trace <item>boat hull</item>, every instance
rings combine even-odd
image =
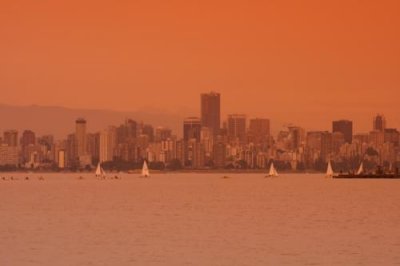
[[[341,175],[333,176],[333,178],[345,178],[362,179],[396,179],[400,178],[400,175],[390,174],[374,175],[376,174],[364,175],[358,175],[348,174],[346,175],[345,174]]]

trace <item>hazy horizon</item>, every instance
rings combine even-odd
[[[75,108],[66,106],[46,105],[31,104],[27,105],[13,105],[0,103],[0,117],[3,121],[0,127],[0,131],[12,129],[22,130],[29,129],[36,131],[39,135],[50,134],[54,134],[57,138],[62,139],[68,134],[74,131],[75,119],[81,117],[87,119],[89,132],[95,132],[100,131],[110,125],[118,125],[128,118],[149,124],[151,124],[156,127],[161,126],[171,128],[177,136],[182,136],[182,125],[184,117],[193,116],[200,116],[199,111],[199,107],[192,107],[192,109],[185,107],[176,107],[175,111],[146,108],[141,108],[123,111],[114,110],[105,108],[101,109],[89,108]],[[271,125],[271,133],[275,136],[281,130],[285,130],[287,125],[293,125],[302,127],[307,131],[332,131],[332,121],[336,120],[348,119],[353,121],[354,133],[366,133],[372,130],[372,119],[378,112],[365,116],[362,114],[342,116],[330,116],[325,113],[318,114],[311,119],[301,117],[304,112],[296,113],[289,117],[285,115],[280,114],[279,110],[274,112],[269,116],[246,114],[248,119],[261,117],[270,119]],[[400,120],[396,117],[389,116],[385,115],[388,122],[388,128],[400,128]],[[53,108],[57,109],[58,113],[52,110],[48,116],[45,110]],[[224,122],[228,113],[224,112],[221,117]],[[55,115],[60,114],[59,120]],[[50,124],[46,121],[53,121]],[[229,112],[232,113],[241,113],[239,112]],[[107,113],[107,117],[103,116]]]
[[[13,105],[25,105],[64,106],[72,108],[101,109],[124,111],[143,109],[155,109],[171,112],[182,109],[192,111],[191,115],[196,114],[199,106],[199,93],[217,90],[222,95],[221,106],[223,115],[234,112],[256,117],[265,117],[310,128],[310,119],[315,124],[312,129],[330,129],[330,120],[346,118],[355,121],[356,132],[371,129],[372,116],[382,112],[387,118],[389,126],[400,127],[398,100],[400,59],[400,19],[397,13],[400,3],[396,1],[371,2],[341,1],[326,3],[315,1],[288,4],[279,2],[259,3],[204,2],[194,3],[178,1],[168,4],[161,1],[111,4],[100,1],[95,3],[71,1],[65,2],[38,3],[12,1],[3,4],[0,13],[0,33],[3,40],[0,44],[0,89],[2,93],[2,102]]]

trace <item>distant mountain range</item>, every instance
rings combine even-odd
[[[140,111],[124,112],[108,110],[82,109],[75,109],[63,107],[49,106],[39,106],[35,105],[27,106],[16,106],[0,104],[0,133],[9,129],[16,129],[21,132],[26,129],[33,130],[37,135],[52,134],[58,139],[64,138],[69,134],[74,132],[75,128],[75,120],[81,117],[87,119],[87,132],[94,132],[100,131],[110,125],[119,125],[123,123],[125,119],[130,118],[138,122],[142,121],[147,124],[151,124],[155,127],[160,126],[170,127],[175,133],[180,134],[182,122],[184,118],[184,114],[179,114],[157,111],[157,113],[150,111]]]
[[[193,116],[199,116],[200,110],[186,108],[182,107],[176,111],[167,111],[150,108],[127,112],[109,110],[91,109],[80,109],[52,106],[40,106],[36,105],[24,106],[17,106],[0,104],[0,136],[4,130],[12,129],[16,129],[21,132],[26,129],[33,130],[37,135],[52,134],[58,139],[63,139],[69,134],[75,132],[75,120],[81,117],[87,119],[87,132],[97,132],[111,125],[117,126],[123,123],[125,119],[129,118],[138,122],[142,122],[155,126],[164,126],[172,129],[175,135],[182,136],[182,125],[184,117]],[[331,121],[337,119],[347,118],[354,121],[355,132],[368,132],[372,127],[371,122],[374,114],[377,113],[364,108],[350,109],[342,107],[335,108],[331,106],[326,107],[319,107],[321,111],[316,112],[313,108],[294,110],[284,107],[277,109],[272,108],[267,111],[268,115],[260,115],[259,117],[271,118],[271,133],[274,135],[291,123],[286,122],[291,121],[307,130],[331,130]],[[395,127],[400,128],[400,118],[396,112],[387,112],[387,118],[390,127]],[[221,118],[225,119],[227,114],[223,114]],[[249,119],[258,116],[248,116]]]

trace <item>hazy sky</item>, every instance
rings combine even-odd
[[[383,112],[389,120],[389,126],[400,126],[400,15],[400,1],[319,1],[148,1],[2,1],[0,12],[0,86],[2,103],[21,105],[38,104],[85,108],[100,108],[118,110],[133,110],[151,108],[166,110],[190,109],[195,115],[199,107],[199,93],[212,90],[221,92],[223,113],[236,112],[266,117],[309,127],[328,129],[331,119],[349,118],[355,120],[359,130],[370,129],[373,114]]]

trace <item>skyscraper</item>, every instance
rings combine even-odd
[[[350,144],[352,143],[353,131],[353,122],[348,120],[340,120],[336,121],[333,121],[332,126],[332,133],[339,132],[340,132],[343,134],[345,142],[349,143]]]
[[[267,141],[270,134],[270,123],[269,119],[257,118],[253,119],[250,119],[249,132],[253,139],[256,144],[262,143]]]
[[[100,133],[99,142],[100,140],[99,147],[99,160],[100,162],[111,161],[114,159],[115,151],[117,144],[117,128],[113,126],[111,126],[104,130]]]
[[[22,132],[21,142],[22,158],[23,162],[27,162],[29,159],[29,147],[30,147],[36,144],[36,139],[35,134],[33,131],[29,130],[26,130]]]
[[[191,139],[196,139],[197,142],[200,142],[201,132],[201,122],[199,118],[197,117],[189,117],[185,119],[183,125],[183,136],[185,141],[189,141]]]
[[[289,132],[289,136],[290,148],[293,150],[298,150],[301,146],[305,139],[305,131],[303,128],[295,126],[289,126],[288,128]]]
[[[23,134],[22,132],[21,143],[22,149],[27,146],[30,145],[34,145],[36,143],[36,139],[35,134],[33,131],[29,130],[24,130]]]
[[[148,124],[144,124],[142,127],[142,133],[143,135],[147,135],[149,139],[150,142],[153,142],[154,138],[154,130],[153,126]]]
[[[207,127],[211,129],[213,132],[214,136],[218,135],[220,127],[220,94],[215,92],[211,92],[209,93],[205,93],[201,94],[201,124],[203,127]]]
[[[18,145],[18,131],[14,130],[9,130],[4,132],[3,143],[11,147],[17,147]]]
[[[126,119],[124,124],[120,125],[117,129],[117,143],[120,144],[128,142],[132,142],[137,136],[137,122],[131,119]]]
[[[231,141],[238,140],[242,143],[246,142],[245,141],[246,135],[246,115],[240,114],[229,114],[228,117],[227,125],[228,129],[228,137],[229,137]]]
[[[87,154],[87,145],[86,126],[86,120],[82,118],[78,118],[76,121],[75,141],[76,149],[76,155],[77,157],[82,156]]]
[[[312,131],[307,133],[306,141],[306,145],[308,161],[314,161],[318,159],[322,159],[324,161],[328,160],[330,154],[332,150],[332,135],[330,132],[326,131]]]
[[[381,132],[385,130],[386,126],[386,120],[384,116],[380,114],[378,114],[374,117],[373,122],[373,130],[375,131],[379,131]]]
[[[384,129],[384,142],[391,143],[397,147],[398,145],[399,147],[400,134],[398,130],[393,128],[388,128]]]

